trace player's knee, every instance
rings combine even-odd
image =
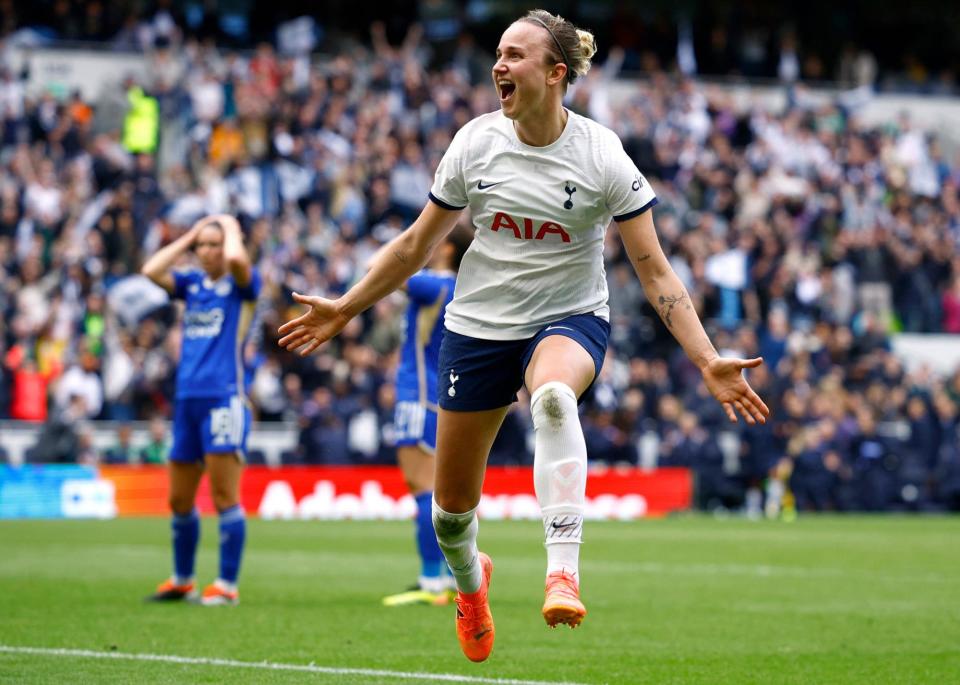
[[[531,411],[535,429],[538,430],[549,427],[555,430],[559,429],[572,417],[577,417],[577,398],[573,390],[567,384],[557,381],[553,381],[544,384],[535,391],[531,398]]]
[[[409,492],[415,496],[430,489],[429,486],[425,486],[415,477],[405,474],[404,480]]]
[[[434,529],[438,539],[442,541],[458,538],[464,534],[476,517],[472,508],[468,508],[461,513],[455,513],[444,507],[442,503],[434,499],[432,509],[432,518]]]
[[[426,473],[412,474],[405,475],[405,481],[410,493],[415,497],[425,493],[432,493],[434,480],[432,470]]]
[[[171,512],[176,515],[185,515],[190,513],[194,507],[194,497],[175,493],[171,493],[168,499],[168,502]]]
[[[218,479],[211,479],[210,484],[210,491],[211,499],[217,511],[223,511],[232,507],[238,504],[239,494],[234,488],[227,484],[218,481]]]
[[[434,491],[434,504],[433,511],[435,517],[439,508],[441,514],[461,515],[464,513],[472,511],[478,504],[471,501],[461,494],[453,493],[446,494]]]
[[[238,498],[234,493],[223,490],[212,489],[211,494],[211,498],[217,511],[224,511],[238,504]]]

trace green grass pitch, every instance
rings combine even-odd
[[[539,615],[545,559],[538,522],[482,522],[480,545],[495,561],[490,600],[498,631],[492,658],[479,666],[463,659],[455,639],[452,607],[382,608],[381,595],[403,589],[417,575],[411,524],[402,522],[250,522],[239,607],[206,608],[192,605],[149,605],[140,601],[169,571],[168,521],[162,519],[0,522],[0,683],[272,683],[555,682],[586,684],[679,683],[960,683],[960,518],[804,517],[792,524],[679,517],[630,523],[588,523],[582,554],[583,595],[589,613],[581,629],[547,629]],[[177,663],[132,657],[146,654],[297,665],[315,664],[316,670],[286,671],[218,663]],[[197,571],[201,584],[216,574],[216,520],[205,518]],[[10,651],[23,647],[80,650],[125,656],[110,659],[72,653]],[[348,669],[379,670],[370,675]]]

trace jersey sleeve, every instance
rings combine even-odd
[[[249,283],[244,287],[237,287],[237,290],[242,300],[247,301],[256,300],[259,296],[262,285],[262,280],[258,270],[255,268],[251,268],[251,278]]]
[[[615,221],[621,222],[636,217],[654,206],[657,202],[656,196],[650,185],[624,150],[621,142],[615,136],[607,145],[607,159],[605,173],[605,186],[604,190],[607,207]]]
[[[173,297],[177,299],[185,300],[187,295],[187,290],[190,284],[196,282],[197,278],[197,273],[190,271],[173,271],[172,275],[174,280],[174,284]]]
[[[444,209],[455,210],[463,209],[468,203],[465,180],[463,172],[463,159],[466,146],[464,132],[462,128],[455,136],[440,162],[435,175],[434,182],[429,193],[429,199]]]
[[[426,271],[420,271],[412,276],[407,282],[406,287],[407,292],[410,298],[418,302],[428,304],[436,302],[443,289],[447,286],[446,279]]]

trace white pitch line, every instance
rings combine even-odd
[[[581,683],[550,681],[540,681],[504,678],[492,678],[439,673],[394,671],[375,669],[324,667],[311,664],[306,665],[266,662],[251,662],[214,658],[188,657],[172,655],[93,651],[93,650],[0,645],[0,653],[83,658],[143,661],[206,666],[301,672],[328,675],[354,675],[375,678],[391,678],[405,680],[484,684],[489,685],[586,685]]]

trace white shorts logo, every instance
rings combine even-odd
[[[228,443],[233,432],[233,417],[229,407],[213,408],[210,413],[210,429],[212,436],[214,445],[223,445]]]
[[[459,381],[459,376],[455,374],[454,370],[452,368],[449,376],[450,386],[448,390],[448,395],[451,397],[455,397],[456,391],[454,386],[458,379]]]
[[[242,402],[238,396],[232,396],[228,407],[219,407],[211,409],[209,416],[210,420],[210,431],[212,438],[212,444],[216,446],[231,445],[239,447],[242,440],[244,425],[244,411]]]
[[[422,439],[424,435],[424,427],[426,415],[426,408],[418,402],[402,401],[396,403],[395,414],[395,427],[397,439]]]

